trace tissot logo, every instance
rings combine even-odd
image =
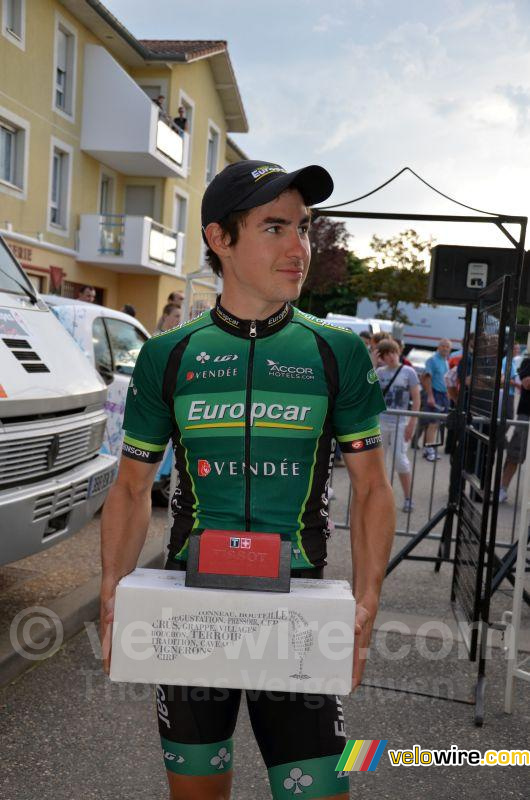
[[[245,462],[233,461],[216,461],[210,462],[203,459],[199,459],[198,464],[198,475],[205,478],[209,475],[231,477],[244,476],[247,472],[253,476],[268,477],[298,477],[301,473],[301,466],[300,462],[292,462],[285,459],[282,461],[271,461],[255,462],[249,463],[248,468]],[[245,539],[249,544],[242,544],[242,548],[246,546],[250,547],[250,539]]]
[[[314,380],[313,368],[309,367],[290,365],[282,365],[279,361],[275,361],[271,359],[267,359],[267,365],[269,368],[269,376],[289,378],[291,379]]]
[[[209,369],[198,371],[188,371],[186,374],[186,381],[205,379],[216,379],[226,377],[233,377],[237,376],[238,372],[237,368],[233,367],[227,367],[229,368]]]

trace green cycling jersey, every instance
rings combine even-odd
[[[149,340],[141,349],[129,388],[124,421],[124,456],[149,463],[160,461],[170,437],[173,444],[178,478],[172,505],[174,520],[169,548],[170,559],[186,561],[189,534],[209,528],[240,531],[277,532],[292,542],[292,569],[324,566],[329,525],[327,493],[336,440],[344,453],[360,453],[381,446],[378,415],[386,407],[366,347],[355,333],[329,325],[288,305],[267,320],[238,320],[219,304],[191,321]]]

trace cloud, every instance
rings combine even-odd
[[[312,31],[320,33],[327,32],[334,28],[341,27],[344,25],[344,21],[329,14],[323,14],[313,26]]]
[[[510,109],[514,111],[517,119],[517,127],[519,132],[523,133],[528,130],[530,119],[530,90],[525,88],[520,85],[507,85],[499,87],[497,90],[500,96],[505,99]]]

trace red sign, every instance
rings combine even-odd
[[[206,530],[201,534],[200,541],[198,572],[203,573],[242,576],[277,578],[279,574],[281,539],[280,535],[276,533],[264,533],[212,530]]]

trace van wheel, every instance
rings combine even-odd
[[[152,501],[154,505],[163,507],[167,507],[169,503],[170,495],[170,484],[171,480],[169,476],[161,481],[157,489],[152,490]]]

